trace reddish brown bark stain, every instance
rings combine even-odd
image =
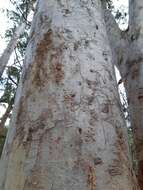
[[[54,77],[54,81],[58,84],[61,82],[64,77],[63,65],[62,64],[57,62],[58,63],[54,63],[52,66],[52,72]]]
[[[91,166],[88,166],[88,176],[87,183],[89,187],[90,190],[96,190],[96,179],[95,168]]]
[[[115,176],[122,175],[122,170],[121,161],[116,159],[114,159],[112,164],[110,166],[109,164],[108,171],[111,176]]]
[[[45,58],[45,57],[48,51],[48,49],[52,47],[52,38],[53,34],[52,30],[50,30],[46,33],[45,33],[43,38],[38,45],[36,51],[34,61],[33,68],[32,66],[33,77],[32,82],[37,86],[43,86],[45,81],[45,78],[46,80],[48,76],[47,75],[47,68],[46,70],[44,62]]]
[[[53,41],[54,35],[52,30],[50,29],[49,31],[44,34],[42,39],[37,46],[33,63],[31,66],[30,73],[28,68],[28,74],[32,77],[31,82],[32,80],[32,85],[34,85],[37,87],[42,87],[46,85],[51,79],[54,83],[58,84],[63,80],[64,76],[64,71],[62,61],[62,55],[63,47],[62,43],[59,47],[56,47],[55,49]],[[49,60],[46,60],[46,56],[47,58]]]
[[[47,132],[45,128],[46,124],[46,120],[52,117],[53,116],[51,110],[49,109],[43,109],[40,116],[34,121],[30,120],[29,115],[28,117],[26,102],[24,97],[21,97],[19,104],[19,106],[17,118],[16,125],[16,133],[17,133],[16,137],[20,139],[19,142],[20,144],[24,144],[23,145],[26,149],[28,152],[28,147],[26,146],[30,146],[30,145],[33,140],[33,136],[37,134],[38,134],[39,142],[42,142],[42,138],[45,136],[48,131],[48,127],[47,130]]]
[[[51,75],[54,83],[55,82],[57,85],[58,83],[59,85],[60,81],[61,83],[64,77],[64,70],[62,62],[62,46],[58,48],[54,48],[52,52],[50,63],[50,67]]]
[[[70,104],[72,106],[73,105],[74,97],[73,98],[72,94],[68,94],[64,95],[64,101],[66,104]]]
[[[74,168],[80,168],[85,172],[87,179],[87,185],[89,190],[96,190],[96,176],[95,167],[91,165],[92,164],[88,162],[90,161],[83,160],[85,159],[79,157],[78,159],[74,161]]]

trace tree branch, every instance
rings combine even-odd
[[[121,31],[118,25],[115,20],[114,16],[112,15],[110,10],[106,9],[104,9],[104,18],[105,20],[108,37],[110,44],[113,55],[113,59],[114,65],[116,65],[120,72],[123,79],[126,75],[127,71],[126,64],[128,57],[128,49],[129,45],[128,38],[128,34],[127,36],[128,31]]]
[[[13,107],[13,98],[12,98],[5,112],[0,120],[1,120],[0,123],[0,129],[4,128],[5,126],[5,124],[7,120],[10,115],[10,113]]]

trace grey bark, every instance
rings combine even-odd
[[[143,23],[142,19],[143,15],[143,9],[142,11],[143,2],[134,0],[135,1],[130,1],[130,20],[129,24],[130,28],[130,51],[129,55],[130,55],[128,60],[127,65],[129,72],[129,74],[127,80],[127,85],[129,97],[132,126],[134,131],[134,135],[136,150],[136,155],[138,162],[138,167],[137,174],[141,188],[142,190],[143,188]]]
[[[111,47],[114,60],[114,65],[119,69],[122,79],[123,82],[126,82],[126,80],[128,72],[126,64],[129,56],[129,45],[128,32],[128,28],[126,31],[122,31],[119,27],[115,20],[114,16],[112,15],[111,11],[106,8],[104,10],[104,15],[106,26],[106,28],[110,44]]]
[[[127,96],[129,104],[129,108],[131,119],[131,123],[133,130],[134,140],[135,146],[136,158],[138,162],[137,173],[137,177],[142,190],[143,188],[143,20],[142,22],[143,13],[142,9],[143,3],[142,1],[130,0],[129,5],[129,17],[130,15],[129,24],[129,30],[125,32],[123,37],[122,33],[124,33],[120,31],[114,19],[109,12],[110,11],[105,11],[105,17],[107,30],[109,37],[110,42],[115,59],[115,63],[120,71],[122,76],[122,80],[126,88]]]
[[[129,155],[128,146],[125,133],[126,130],[122,112],[121,112],[114,71],[112,55],[108,40],[100,1],[72,0],[68,1],[50,0],[39,0],[37,10],[33,22],[30,41],[27,50],[22,78],[17,94],[14,111],[9,132],[4,149],[0,165],[0,185],[0,190],[45,190],[49,189],[60,190],[69,190],[67,189],[80,190],[126,190],[139,190],[136,180],[129,161]]]

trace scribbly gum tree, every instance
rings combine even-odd
[[[101,4],[100,0],[56,0],[52,1],[48,0],[39,0],[33,22],[29,44],[27,50],[23,72],[16,98],[14,110],[11,125],[2,155],[0,173],[0,190],[60,190],[68,189],[79,190],[139,190],[131,167],[125,126],[123,115],[121,111],[112,61],[113,59],[107,37]]]
[[[127,31],[121,31],[115,21],[110,12],[106,10],[105,13],[105,18],[109,39],[112,50],[114,57],[114,61],[120,71],[122,77],[122,81],[123,81],[126,88],[127,96],[129,105],[129,109],[131,120],[131,124],[133,131],[136,159],[137,163],[137,167],[135,168],[137,177],[140,185],[141,189],[143,189],[143,19],[142,21],[143,13],[143,1],[133,0],[129,0],[129,26]]]
[[[136,157],[138,162],[137,175],[142,190],[143,188],[143,19],[142,21],[143,13],[143,2],[141,1],[133,0],[135,1],[130,1],[130,31],[129,30],[130,38],[129,57],[127,61],[128,72],[127,79],[127,87],[128,95],[130,106],[131,119],[134,135],[135,144],[136,150]]]

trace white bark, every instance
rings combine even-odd
[[[24,31],[26,25],[27,24],[23,23],[19,26],[18,26],[15,32],[7,46],[0,58],[0,77],[1,77],[6,67],[6,65],[7,65],[11,55],[14,50],[15,46],[16,47],[18,39],[19,39],[20,35],[22,35],[22,34]]]
[[[30,42],[27,50],[23,74],[17,95],[11,126],[4,149],[1,162],[0,190],[45,190],[49,189],[58,190],[65,190],[70,189],[77,190],[128,190],[139,189],[130,167],[127,143],[125,139],[125,124],[121,112],[114,71],[112,63],[112,56],[107,37],[100,1],[84,0],[56,0],[54,1],[40,0],[38,4],[38,10],[35,15],[33,23]]]

